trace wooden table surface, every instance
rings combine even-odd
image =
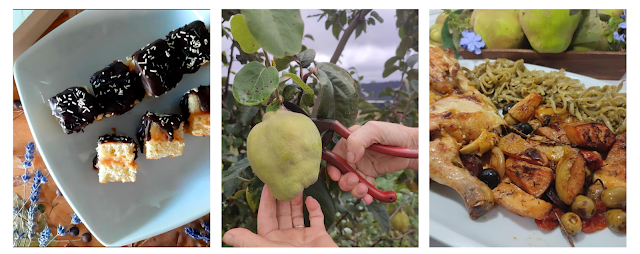
[[[34,140],[29,128],[27,121],[21,111],[14,109],[13,132],[13,192],[17,194],[20,198],[24,199],[25,189],[21,176],[24,172],[22,165],[23,160],[27,143]],[[71,219],[70,215],[74,213],[64,197],[56,197],[56,191],[58,187],[52,177],[48,177],[49,183],[43,184],[38,204],[44,204],[49,226],[52,230],[52,235],[55,235],[57,231],[55,228],[60,224],[69,226]],[[200,226],[200,221],[209,221],[209,214],[190,223],[160,235],[149,238],[139,242],[127,245],[127,247],[157,246],[192,247],[202,247],[210,245],[202,240],[196,240],[185,234],[185,227],[191,227],[204,232]],[[88,231],[83,224],[77,225],[80,232],[79,236],[72,236],[68,235],[55,238],[58,242],[50,246],[102,246],[94,237],[91,242],[87,243],[82,241],[80,236]],[[81,11],[82,10],[67,10],[61,14],[58,18],[45,32],[42,37]],[[33,166],[29,170],[31,177],[36,169],[40,169],[44,175],[48,175],[48,170],[41,159],[40,154],[36,152]],[[14,100],[19,100],[19,96],[14,81]],[[27,184],[26,189],[26,195],[29,196],[29,188],[34,180],[30,180]]]

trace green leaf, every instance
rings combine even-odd
[[[382,75],[384,79],[390,75],[394,72],[398,70],[399,68],[400,67],[393,65],[395,66],[388,67],[390,68],[385,68]]]
[[[459,54],[458,50],[453,41],[453,36],[450,32],[449,27],[449,23],[451,16],[450,14],[444,21],[441,33],[442,39],[442,43],[444,48],[451,48],[453,49],[455,53],[455,57],[458,58]],[[460,14],[463,10],[461,9],[451,13],[455,14]]]
[[[322,212],[324,216],[325,229],[329,229],[329,227],[333,225],[335,221],[335,215],[336,211],[335,204],[329,190],[320,177],[316,182],[304,190],[304,199],[305,201],[307,196],[310,196],[317,200],[321,207]],[[305,224],[308,228],[309,224],[309,219],[308,211],[305,203],[305,208],[303,209],[305,221]]]
[[[242,125],[238,123],[233,123],[235,124],[229,124],[225,125],[225,130],[229,133],[236,135],[242,130]]]
[[[232,146],[235,148],[240,147],[243,143],[243,139],[239,137],[238,137],[234,139],[233,140]]]
[[[411,68],[417,63],[418,63],[419,57],[418,58],[418,53],[415,53],[408,58],[406,62],[408,67]]]
[[[406,37],[402,39],[396,51],[396,57],[403,59],[411,45],[412,40],[410,37]]]
[[[232,141],[230,137],[223,135],[221,144],[222,154],[225,154],[229,152],[229,149],[232,144]]]
[[[300,14],[300,10],[296,9],[247,9],[242,11],[250,32],[263,49],[270,53],[275,57],[283,57],[293,55],[301,51],[304,27],[304,23]]]
[[[270,104],[269,105],[266,109],[266,112],[275,111],[280,107],[280,103],[279,101],[275,101]]]
[[[360,113],[361,114],[363,115],[381,111],[376,107],[376,106],[370,103],[363,99],[360,99],[359,103]]]
[[[355,122],[358,110],[358,102],[357,83],[346,70],[332,63],[323,62],[317,65],[318,69],[324,71],[331,82],[334,92],[334,100],[335,104],[334,119],[337,120],[345,126],[349,127],[353,125]]]
[[[290,67],[290,62],[294,61],[292,60],[294,59],[290,56],[287,56],[283,58],[276,58],[275,61],[276,69],[279,71],[285,70]]]
[[[332,32],[335,38],[338,39],[339,39],[339,35],[342,30],[342,26],[340,26],[339,22],[334,22],[332,28]]]
[[[375,19],[371,18],[370,18],[367,20],[367,24],[371,25],[375,25]]]
[[[417,92],[419,91],[419,87],[418,84],[419,84],[418,80],[412,80],[411,79],[410,84],[411,91],[415,91]]]
[[[294,81],[306,92],[311,95],[315,94],[314,93],[312,89],[306,84],[297,76],[296,75],[291,73],[287,73],[282,75],[290,78]]]
[[[222,172],[222,182],[225,182],[235,178],[247,168],[250,166],[248,159],[249,158],[244,158],[233,165],[226,170]]]
[[[257,105],[265,98],[269,96],[277,87],[278,83],[278,72],[276,68],[272,66],[268,68],[258,62],[250,62],[242,67],[242,68],[235,76],[234,80],[233,93],[236,100],[240,103],[246,105]]]
[[[367,209],[371,212],[375,219],[378,223],[381,229],[381,233],[387,233],[390,228],[390,219],[385,206],[381,204],[381,202],[374,200],[371,204],[367,206]]]
[[[242,182],[243,181],[237,178],[233,178],[226,181],[223,184],[223,192],[225,199],[229,199],[236,191],[239,186]]]
[[[389,87],[385,87],[385,90],[379,93],[378,95],[379,99],[380,97],[391,96],[395,94],[395,92],[393,88]]]
[[[222,119],[223,121],[227,121],[230,120],[230,113],[228,109],[224,108],[222,110]]]
[[[244,105],[239,108],[240,113],[239,120],[243,127],[244,126],[248,125],[259,110],[259,106],[244,106]]]
[[[372,11],[371,13],[371,17],[372,16],[376,19],[381,23],[385,22],[384,21],[376,11]]]
[[[364,23],[360,23],[356,28],[356,38],[358,38],[363,31],[365,26],[367,25]]]
[[[233,199],[239,199],[243,196],[245,195],[246,190],[242,190],[238,191],[229,198]]]
[[[314,100],[314,96],[306,93],[302,95],[302,105],[308,106],[309,107],[313,107],[315,101]]]
[[[322,119],[333,119],[334,117],[335,106],[333,86],[326,73],[322,70],[318,70],[318,81],[320,85],[320,93],[317,95],[320,96],[320,103],[318,107],[317,118]]]
[[[308,49],[306,50],[301,52],[295,55],[299,58],[298,59],[302,67],[305,68],[309,67],[310,65],[314,60],[316,55],[316,51],[312,49]]]
[[[283,90],[282,95],[284,100],[287,101],[291,101],[296,95],[299,90],[297,86],[293,85],[287,85]]]
[[[398,32],[399,37],[402,39],[405,37],[404,28],[403,26],[400,26]]]
[[[418,69],[412,69],[407,72],[407,79],[410,80],[416,80],[416,81],[418,80],[418,76],[419,72]]]
[[[346,11],[341,11],[340,20],[341,27],[347,24],[347,16]]]
[[[308,38],[312,40],[313,41],[315,41],[312,35],[308,34],[304,35],[305,38]]]
[[[231,30],[233,37],[239,44],[242,50],[247,53],[253,53],[257,51],[261,46],[256,40],[251,33],[248,28],[244,18],[242,14],[234,15],[230,22]]]
[[[385,62],[384,66],[385,68],[385,69],[390,67],[394,65],[397,61],[401,59],[401,58],[395,56],[390,58]]]

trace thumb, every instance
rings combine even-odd
[[[377,143],[387,145],[402,147],[408,147],[410,143],[413,139],[409,133],[404,128],[404,126],[396,124],[376,121],[370,121],[361,127],[353,131],[353,132],[347,139],[347,162],[354,164],[360,160],[364,155],[366,147],[367,148],[373,144]]]
[[[227,231],[224,235],[222,241],[230,246],[237,247],[271,247],[275,245],[272,242],[263,237],[256,234],[246,229],[242,228],[237,228]]]

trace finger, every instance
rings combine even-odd
[[[323,230],[325,227],[324,222],[324,218],[320,205],[317,200],[316,200],[310,196],[308,196],[306,200],[306,206],[309,213],[309,217],[310,227],[321,227]]]
[[[291,206],[290,202],[286,202],[278,200],[277,203],[277,213],[278,225],[278,229],[283,230],[292,228],[292,221],[291,214],[292,214],[291,210]]]
[[[363,198],[366,194],[367,196],[368,188],[364,183],[358,183],[355,188],[354,187],[351,191],[351,193],[356,199]]]
[[[274,243],[268,240],[262,236],[257,235],[246,229],[242,228],[236,228],[228,231],[224,234],[222,241],[230,246],[237,247],[271,247],[275,246]]]
[[[291,213],[292,223],[294,227],[297,226],[302,225],[304,226],[303,203],[302,201],[303,195],[304,194],[300,194],[299,196],[295,198],[290,202],[291,204]]]
[[[276,216],[277,214],[276,201],[267,185],[264,185],[259,206],[257,220],[258,218],[257,228],[259,236],[264,236],[274,230],[278,230],[278,221]]]
[[[370,204],[373,202],[373,197],[370,195],[368,194],[363,197],[363,202],[364,200],[365,204],[369,205]]]
[[[342,174],[340,170],[336,167],[330,164],[328,164],[327,167],[327,172],[330,177],[333,181],[339,181],[342,176]]]
[[[359,179],[355,173],[350,172],[342,176],[338,182],[340,188],[344,191],[350,191],[359,183]]]

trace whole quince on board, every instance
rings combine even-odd
[[[560,53],[565,51],[571,43],[573,35],[577,28],[581,17],[581,10],[575,10],[547,9],[545,10],[520,10],[519,15],[520,24],[529,42],[533,49],[540,53]]]
[[[281,201],[290,201],[302,193],[305,188],[316,182],[319,174],[322,152],[322,141],[317,128],[311,119],[304,115],[281,109],[268,112],[263,116],[263,121],[252,128],[247,140],[247,156],[254,173],[268,186],[275,198]]]

